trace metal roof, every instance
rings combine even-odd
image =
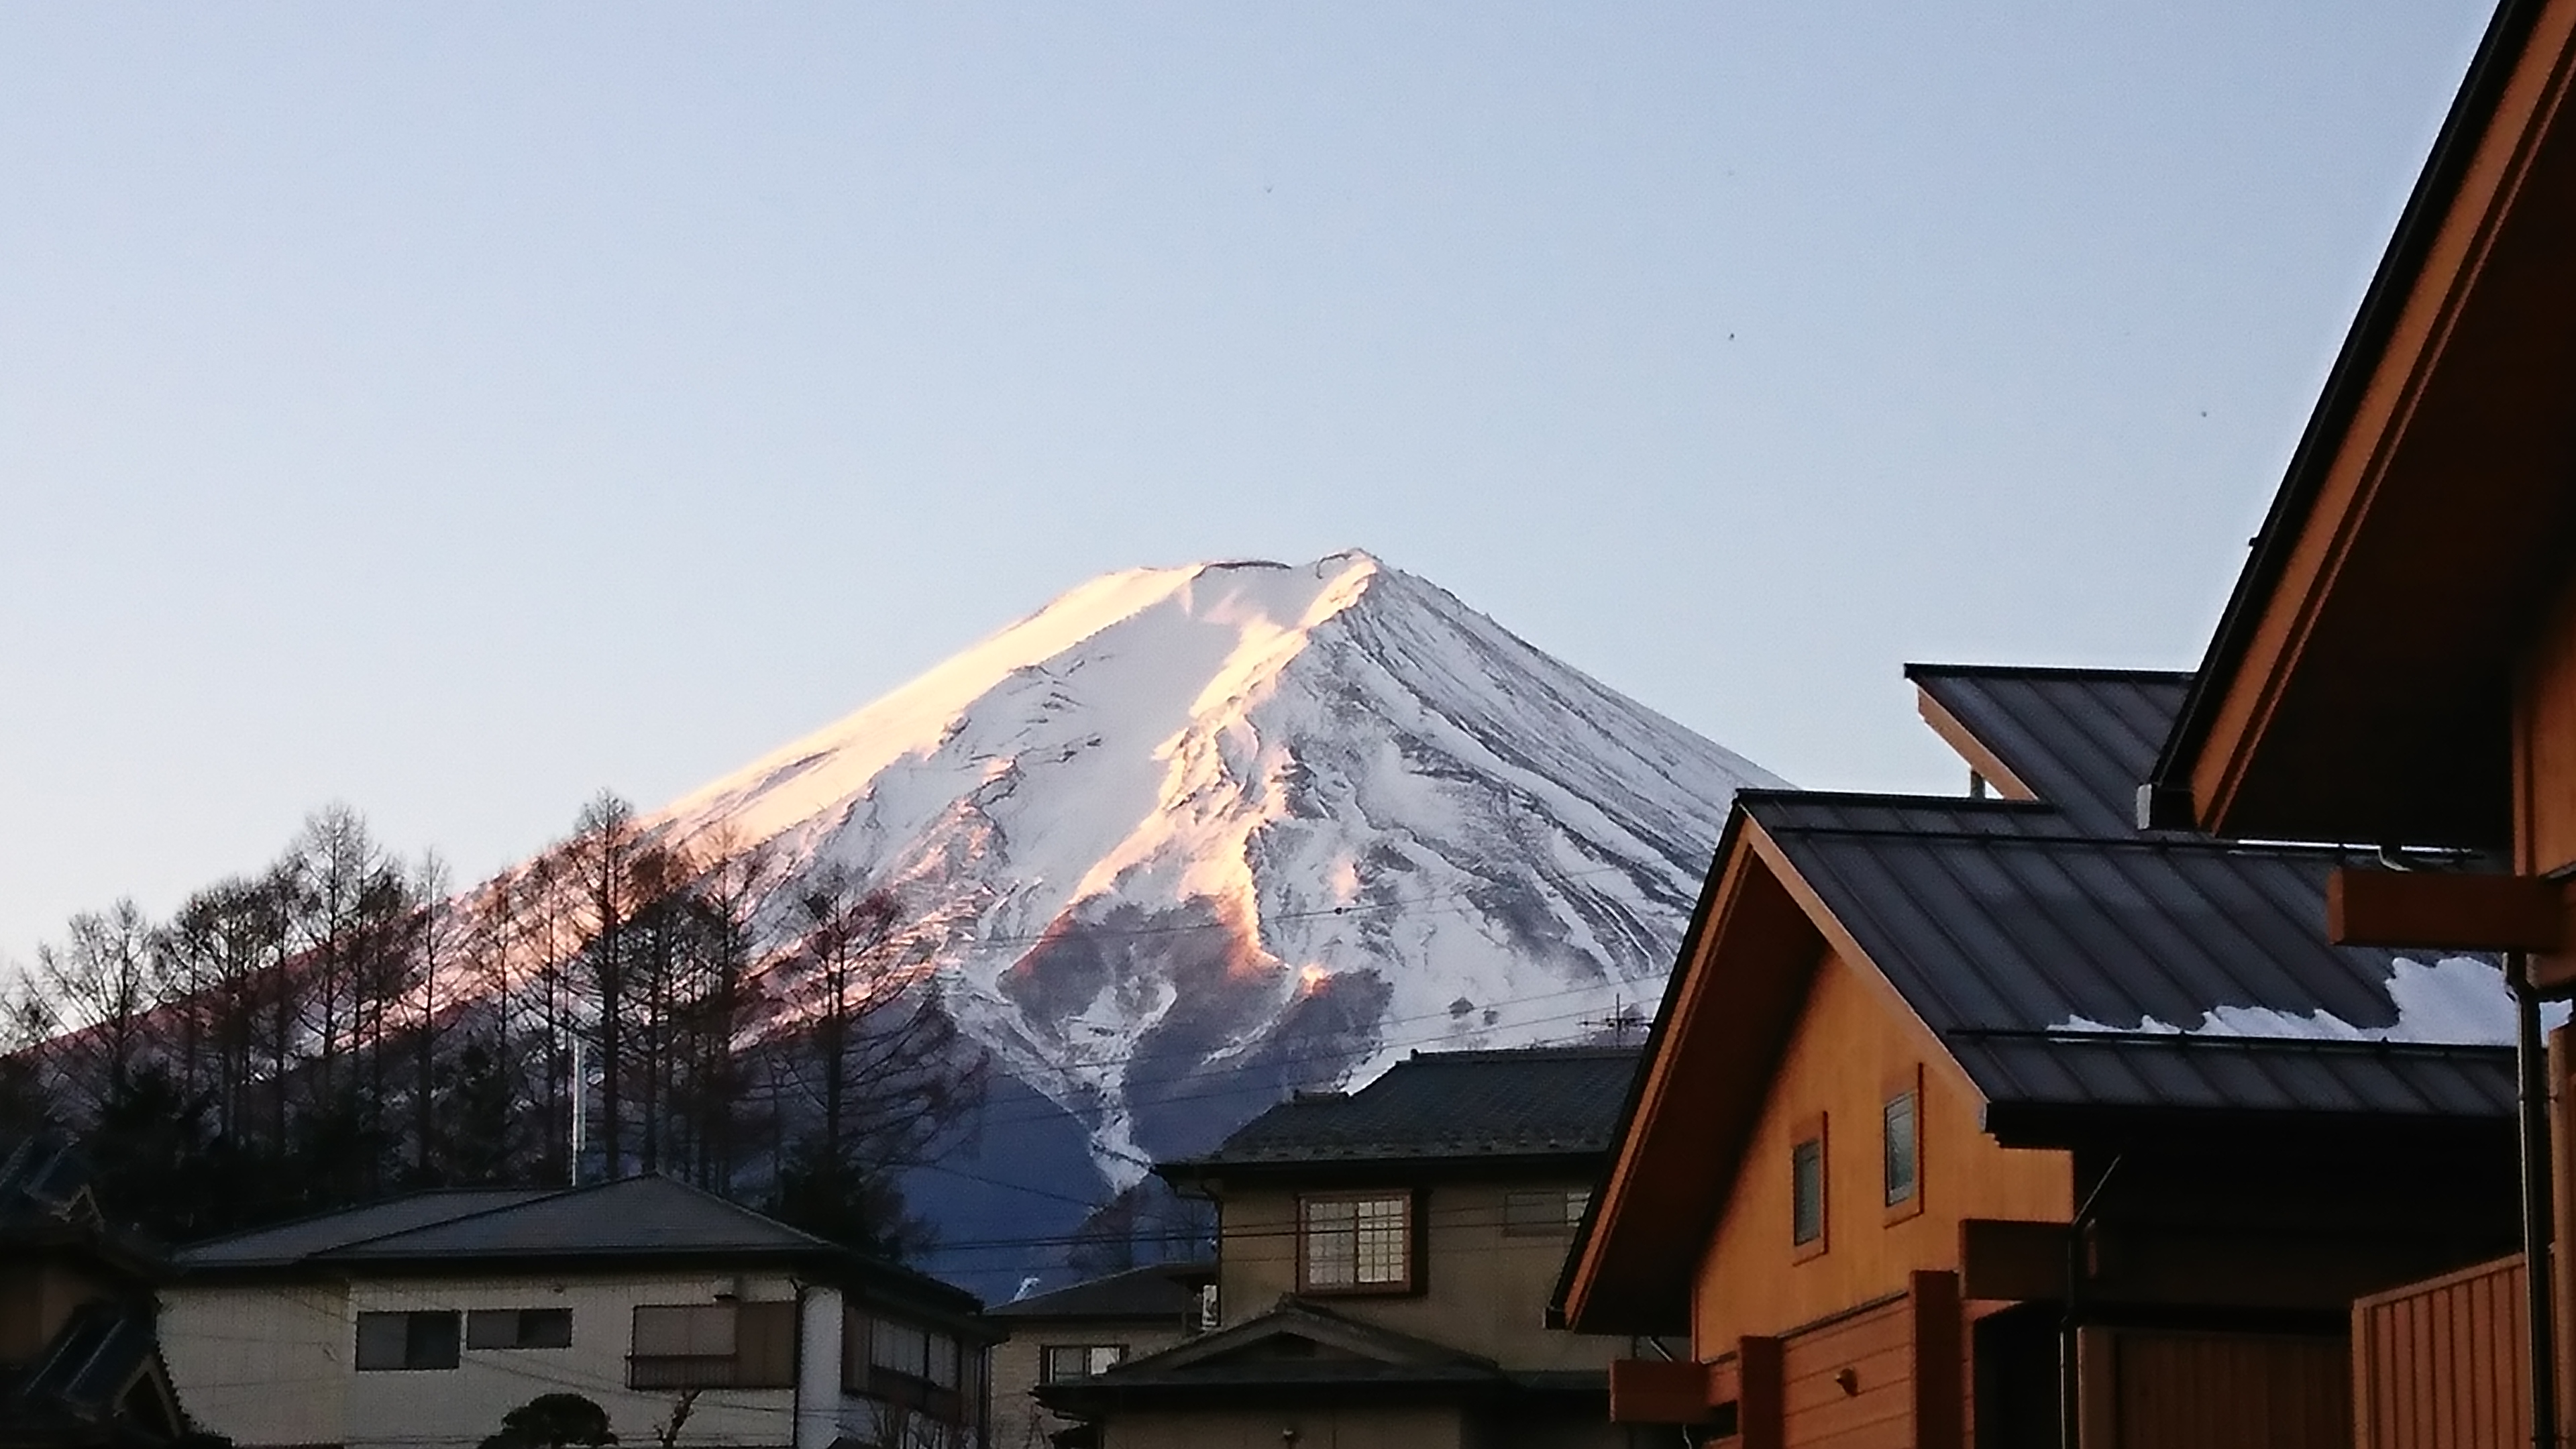
[[[647,1175],[571,1189],[505,1189],[428,1192],[191,1245],[177,1255],[184,1268],[269,1266],[295,1263],[546,1256],[614,1256],[639,1254],[814,1250],[832,1247],[825,1241],[673,1179]]]
[[[2134,828],[2137,791],[2146,780],[2190,688],[2191,676],[2183,672],[1908,664],[1905,675],[1980,741],[2043,801],[2063,812],[2068,822],[2086,833],[2124,833]]]
[[[651,1259],[752,1263],[790,1260],[857,1274],[866,1291],[915,1301],[933,1312],[960,1314],[976,1312],[973,1296],[918,1272],[852,1251],[683,1182],[650,1174],[561,1190],[506,1189],[429,1192],[194,1244],[177,1254],[183,1270],[230,1276],[302,1269],[444,1271],[533,1262],[567,1267]]]
[[[2392,951],[2330,946],[2323,934],[2325,876],[2349,855],[2318,849],[2239,847],[2174,836],[2089,837],[2040,829],[2030,809],[1929,801],[1918,811],[1889,798],[1745,792],[1740,804],[1854,941],[1995,1104],[2488,1116],[2511,1115],[2510,1008],[2499,971],[2479,957],[2425,963]],[[2449,1013],[2409,1012],[2409,989],[2441,987]]]
[[[1416,1052],[1355,1093],[1304,1094],[1257,1117],[1205,1156],[1170,1165],[1176,1169],[1271,1164],[1589,1155],[1608,1151],[1625,1092],[1640,1060],[1639,1049],[1614,1047],[1547,1047],[1488,1051]]]
[[[552,1189],[436,1189],[369,1205],[320,1214],[280,1224],[233,1233],[186,1246],[176,1256],[183,1266],[242,1266],[291,1264],[335,1248],[550,1196]]]
[[[337,1261],[463,1256],[610,1256],[662,1253],[794,1252],[833,1247],[824,1240],[672,1178],[644,1175],[561,1192],[346,1245],[322,1255]]]
[[[1197,1283],[1214,1279],[1217,1264],[1203,1260],[1148,1265],[1080,1282],[989,1308],[988,1316],[1009,1319],[1180,1319],[1195,1312],[1198,1306]]]

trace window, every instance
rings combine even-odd
[[[1919,1068],[1911,1068],[1886,1084],[1882,1108],[1882,1171],[1886,1221],[1893,1223],[1921,1212],[1921,1103]]]
[[[629,1364],[629,1386],[641,1389],[734,1388],[786,1388],[794,1382],[796,1304],[785,1301],[638,1306],[634,1311],[633,1346]]]
[[[469,1349],[558,1349],[572,1346],[572,1316],[570,1308],[473,1310],[466,1314],[465,1347]]]
[[[1802,1123],[1794,1135],[1791,1154],[1792,1244],[1794,1257],[1801,1260],[1825,1252],[1827,1219],[1826,1148],[1825,1120],[1820,1116]]]
[[[1300,1199],[1300,1281],[1304,1290],[1330,1292],[1408,1292],[1414,1288],[1412,1268],[1412,1198],[1407,1194],[1314,1196]]]
[[[460,1361],[459,1313],[451,1311],[363,1312],[357,1315],[355,1366],[358,1371],[406,1371],[455,1369]]]
[[[869,1315],[852,1308],[844,1318],[843,1389],[921,1412],[943,1422],[958,1423],[981,1391],[974,1388],[981,1368],[980,1351],[960,1343],[958,1339],[911,1322]]]
[[[1506,1236],[1561,1236],[1577,1226],[1588,1203],[1589,1189],[1552,1189],[1509,1192],[1506,1197],[1503,1229]]]
[[[1050,1383],[1090,1377],[1107,1371],[1125,1360],[1128,1354],[1128,1346],[1121,1344],[1077,1344],[1073,1345],[1048,1345],[1042,1349],[1041,1382]]]

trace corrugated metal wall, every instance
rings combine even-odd
[[[2523,1261],[2518,1255],[2358,1301],[2352,1310],[2357,1449],[2511,1449],[2529,1443],[2525,1354],[2525,1286]]]

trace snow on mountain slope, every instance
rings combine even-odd
[[[863,710],[666,808],[655,822],[683,839],[721,830],[740,843],[770,842],[799,869],[837,861],[898,892],[913,923],[912,955],[940,973],[961,1024],[1008,1073],[1081,1119],[1109,1182],[1134,1182],[1152,1157],[1201,1148],[1290,1088],[1360,1079],[1418,1045],[1504,1045],[1576,1035],[1617,1006],[1648,1001],[1669,966],[1735,788],[1779,783],[1761,769],[1546,656],[1427,582],[1350,551],[1301,566],[1241,562],[1122,572],[1084,585]]]

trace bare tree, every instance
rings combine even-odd
[[[104,912],[84,912],[71,918],[64,944],[39,947],[34,977],[55,1032],[52,1053],[79,1112],[92,1117],[129,1093],[146,1044],[145,1017],[156,1003],[151,927],[131,899],[121,899]]]
[[[902,1218],[894,1172],[924,1160],[932,1145],[957,1128],[982,1081],[982,1062],[969,1056],[934,980],[920,969],[928,951],[904,941],[900,902],[888,891],[868,888],[837,866],[811,872],[794,890],[790,910],[797,932],[779,967],[794,1026],[779,1047],[816,1118],[812,1129],[793,1141],[780,1164],[777,1202],[781,1216],[823,1236],[898,1254],[926,1228]]]

